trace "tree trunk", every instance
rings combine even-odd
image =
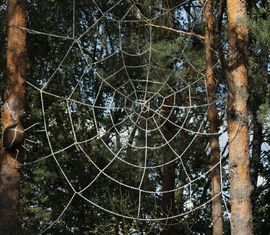
[[[171,141],[175,133],[175,127],[174,123],[175,119],[174,115],[172,111],[173,103],[173,96],[169,96],[165,101],[165,105],[163,108],[162,106],[161,115],[169,119],[166,121],[163,131],[162,129],[163,134],[167,141]],[[174,161],[163,167],[162,177],[163,183],[163,191],[169,191],[175,189],[175,168],[176,166]],[[163,193],[162,204],[162,209],[164,218],[169,217],[174,215],[175,211],[175,192],[169,192]],[[165,223],[161,235],[175,235],[175,222],[172,218],[165,221]],[[169,147],[165,147],[166,151],[162,152],[163,158],[163,163],[166,163],[174,159],[174,154]]]
[[[215,198],[212,201],[212,215],[213,235],[223,235],[222,205],[221,196],[220,165],[217,165],[214,169],[213,167],[220,162],[220,153],[218,137],[218,121],[216,107],[215,99],[216,85],[214,70],[215,65],[214,42],[214,31],[213,8],[213,4],[212,0],[200,0],[200,2],[204,7],[204,16],[206,24],[205,29],[205,35],[206,57],[206,81],[208,100],[209,105],[208,112],[208,118],[210,129],[211,136],[210,137],[210,144],[209,144],[211,152],[210,155],[210,167],[213,168],[211,172],[211,196]]]
[[[258,76],[253,78],[256,82],[251,86],[254,90],[252,93],[253,96],[251,100],[252,104],[251,105],[253,120],[253,138],[251,144],[252,149],[251,162],[251,182],[254,189],[253,194],[256,198],[256,192],[259,173],[259,169],[261,162],[261,146],[263,142],[263,129],[262,125],[258,120],[258,112],[260,105],[264,103],[267,92],[267,82],[268,70],[269,58],[268,60],[269,55],[267,46],[261,46],[261,50],[259,55],[261,66],[260,71],[258,71]]]
[[[26,59],[26,32],[18,27],[26,27],[26,0],[9,0],[7,9],[8,27],[7,60],[7,74],[6,86],[4,94],[4,104],[2,108],[2,131],[8,126],[12,124],[21,122],[19,113],[24,110],[25,91]],[[21,148],[10,150],[5,150],[2,145],[0,168],[0,230],[2,235],[9,234],[7,235],[18,234],[19,187],[20,179],[20,162],[22,158],[22,154]]]
[[[228,97],[228,108],[227,112],[228,124],[229,158],[230,191],[231,203],[231,234],[238,235],[249,235],[253,234],[252,212],[250,195],[252,190],[250,179],[250,162],[249,145],[248,122],[248,113],[247,109],[248,91],[247,57],[248,55],[248,29],[245,22],[247,13],[245,1],[239,0],[227,0],[229,27],[230,38],[229,71],[227,78],[229,92]]]
[[[255,191],[252,192],[254,192],[256,191],[258,180],[258,169],[260,164],[261,152],[261,146],[263,142],[262,127],[262,126],[258,121],[257,115],[258,107],[252,112],[253,118],[253,138],[251,143],[252,149],[250,173],[251,179],[251,183]]]

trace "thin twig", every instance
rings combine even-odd
[[[149,23],[147,24],[141,25],[144,26],[152,26],[154,27],[167,29],[178,33],[189,35],[197,37],[204,40],[204,36],[199,35],[191,32],[187,32],[179,30],[174,29],[169,27],[164,26],[156,25]]]

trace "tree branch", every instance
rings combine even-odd
[[[204,40],[204,36],[199,35],[194,33],[188,32],[183,31],[174,29],[169,27],[164,26],[156,25],[150,23],[142,25],[143,26],[151,26],[159,28],[161,28],[173,31],[178,33],[194,36]]]

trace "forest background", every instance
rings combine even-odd
[[[232,204],[234,193],[230,181],[233,177],[229,154],[238,151],[226,138],[218,145],[218,138],[226,136],[230,128],[229,123],[233,118],[230,100],[231,89],[230,78],[235,68],[230,64],[234,55],[232,48],[232,33],[229,8],[230,1],[183,1],[179,0],[97,1],[36,1],[28,0],[26,11],[27,29],[17,28],[27,33],[26,46],[26,96],[25,109],[31,113],[32,119],[25,124],[27,131],[26,150],[19,149],[23,157],[20,163],[20,201],[18,230],[20,234],[230,234],[234,228]],[[240,29],[249,28],[248,36],[239,47],[237,60],[248,59],[248,99],[246,105],[248,112],[248,131],[250,162],[247,167],[253,191],[248,187],[242,191],[251,196],[252,214],[246,215],[253,218],[250,234],[270,234],[270,205],[269,130],[270,126],[269,59],[270,37],[269,0],[252,1],[248,0],[246,6],[247,17],[234,22]],[[0,93],[4,94],[9,75],[6,69],[8,30],[17,27],[8,24],[7,4],[3,1],[0,5],[0,30],[1,50],[0,66],[1,82]],[[124,148],[123,134],[128,136],[128,142]],[[148,97],[154,97],[150,103],[142,104]],[[2,96],[2,108],[7,103]],[[3,157],[0,170],[3,177]],[[166,193],[149,193],[162,190]],[[5,192],[1,189],[1,199]]]

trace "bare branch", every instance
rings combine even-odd
[[[204,36],[199,35],[191,32],[186,32],[181,30],[177,30],[169,27],[157,25],[152,24],[148,23],[149,24],[145,24],[141,26],[151,26],[159,28],[161,28],[173,31],[178,33],[194,36],[204,40]]]

